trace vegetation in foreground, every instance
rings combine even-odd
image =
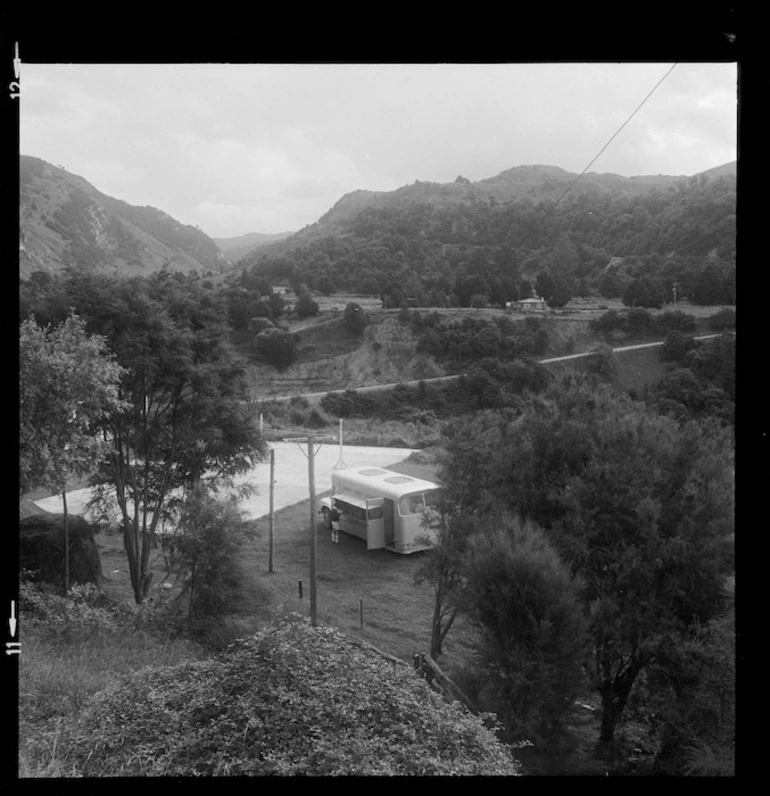
[[[469,323],[452,343],[455,359],[478,356],[489,342],[493,353],[450,389],[404,388],[371,399],[353,394],[332,397],[317,410],[296,403],[288,408],[321,426],[334,416],[381,417],[440,430],[438,442],[447,449],[442,478],[449,486],[449,546],[433,557],[444,566],[432,574],[440,616],[462,613],[484,641],[465,674],[474,697],[503,720],[510,741],[531,733],[545,754],[564,725],[585,675],[602,699],[602,742],[610,745],[623,712],[648,712],[661,769],[668,773],[729,773],[733,716],[731,683],[730,606],[722,587],[731,572],[731,482],[729,412],[712,410],[733,400],[734,339],[726,336],[709,348],[682,343],[676,321],[663,354],[714,387],[705,407],[690,400],[696,390],[681,373],[662,398],[651,394],[647,407],[615,394],[601,382],[613,380],[612,352],[600,351],[588,360],[589,378],[556,384],[534,362],[500,361],[498,338]],[[121,505],[123,530],[135,602],[134,622],[150,613],[151,555],[158,519],[174,514],[183,535],[176,549],[163,548],[186,596],[188,626],[217,616],[242,598],[236,546],[220,542],[235,540],[238,514],[216,502],[201,476],[210,463],[235,473],[260,456],[263,442],[244,415],[239,367],[223,355],[219,308],[200,286],[171,279],[133,295],[84,280],[78,299],[91,298],[88,320],[108,340],[124,368],[120,390],[131,406],[107,413],[115,472],[101,481],[121,487],[138,450],[143,457],[142,506],[131,517]],[[59,729],[27,727],[23,770],[82,772],[78,746],[77,712],[91,709],[86,698],[113,678],[98,676],[79,694],[75,683],[58,707],[33,708],[46,687],[45,675],[22,691],[32,714],[44,722],[66,715]],[[40,666],[87,641],[80,655],[94,643],[115,644],[115,616],[100,616],[97,605],[84,601],[73,617],[63,607],[63,622],[51,616],[39,625]],[[528,592],[507,589],[510,570],[523,565]],[[562,694],[534,690],[541,680],[569,685]],[[581,662],[582,641],[589,641],[594,660]],[[235,763],[219,760],[212,771],[227,774]],[[63,484],[69,464],[63,461],[53,480]],[[175,638],[179,622],[168,623],[163,638]],[[56,738],[46,757],[38,738]],[[118,770],[130,770],[131,763],[116,759]],[[579,612],[589,627],[580,632]],[[491,602],[488,587],[501,592]],[[519,520],[538,525],[525,531]],[[173,486],[182,494],[170,501]]]
[[[409,666],[356,643],[337,630],[326,627],[312,628],[307,620],[296,615],[237,642],[217,656],[206,656],[180,640],[150,668],[141,668],[141,655],[120,667],[118,657],[151,635],[125,633],[127,618],[78,598],[62,602],[28,587],[26,609],[33,642],[22,676],[22,710],[27,726],[37,724],[38,732],[22,732],[21,776],[416,775],[517,775],[521,769],[512,749],[496,739],[494,717],[474,715],[436,694]],[[78,660],[82,667],[57,693],[61,699],[72,699],[78,681],[82,697],[69,706],[57,703],[52,688],[45,698],[44,682],[51,686],[52,673],[41,667],[40,654],[51,640],[34,631],[58,627],[57,647],[72,664],[75,651],[113,650],[104,661],[111,673],[98,672],[100,660]],[[147,648],[158,654],[158,639]],[[93,679],[84,682],[83,670]]]

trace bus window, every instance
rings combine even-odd
[[[335,504],[342,516],[350,520],[365,523],[366,521],[366,509],[348,503],[338,499],[335,499]]]
[[[425,504],[428,508],[437,509],[440,507],[443,495],[443,489],[436,489],[430,490],[424,493],[425,500]]]
[[[384,518],[384,513],[383,506],[375,506],[368,509],[368,518],[371,520],[376,520]]]
[[[401,498],[398,504],[400,515],[406,515],[420,513],[425,510],[425,502],[422,494],[417,494],[413,495],[409,495]]]

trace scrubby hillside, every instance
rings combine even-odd
[[[220,272],[227,264],[214,242],[198,228],[183,224],[157,208],[135,206],[102,193],[84,179],[37,158],[21,155],[19,211],[20,226],[19,259],[20,278],[27,279],[35,270],[54,274],[69,266],[84,271],[109,271],[133,275],[144,274],[163,269],[185,273]]]
[[[98,696],[61,741],[74,769],[85,776],[390,775],[517,775],[520,767],[512,754],[479,719],[456,704],[448,704],[406,665],[382,658],[377,652],[359,646],[332,628],[312,628],[306,620],[290,621],[235,643],[220,658],[138,673],[120,686]]]

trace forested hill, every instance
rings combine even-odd
[[[275,244],[251,252],[237,264],[237,270],[326,292],[332,289],[389,295],[397,304],[406,299],[424,306],[456,301],[466,305],[472,293],[484,294],[493,304],[523,296],[541,273],[561,284],[563,294],[582,295],[598,291],[609,297],[620,296],[631,281],[643,279],[653,282],[665,293],[677,285],[680,297],[694,291],[697,280],[713,283],[721,301],[728,303],[735,263],[736,162],[729,163],[694,176],[640,176],[588,173],[580,177],[557,167],[541,165],[513,167],[491,178],[472,182],[461,175],[452,183],[417,182],[390,192],[356,191],[342,197],[318,222]],[[462,285],[472,276],[473,286]]]
[[[70,265],[83,270],[99,270],[130,274],[146,274],[163,268],[184,273],[220,272],[229,265],[222,256],[215,242],[196,227],[185,225],[157,208],[134,206],[102,193],[84,179],[35,157],[20,156],[20,237],[19,256],[20,276],[25,279],[34,271],[57,272]]]

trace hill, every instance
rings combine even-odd
[[[220,252],[215,242],[196,227],[185,225],[157,208],[135,206],[102,193],[84,179],[35,157],[21,155],[19,211],[20,224],[19,263],[20,277],[26,279],[34,270],[55,273],[70,265],[85,270],[118,272],[128,274],[144,274],[163,269],[185,273],[221,272],[229,265]]]
[[[268,234],[254,232],[239,236],[224,238],[213,238],[220,251],[229,262],[233,264],[237,263],[240,259],[252,251],[267,244],[284,239],[294,233],[287,232]]]
[[[415,306],[468,306],[472,296],[484,293],[492,306],[527,296],[532,288],[549,298],[535,281],[543,271],[559,280],[566,296],[600,294],[606,298],[618,298],[633,280],[652,279],[667,298],[676,284],[679,296],[711,296],[705,303],[730,303],[735,259],[736,164],[732,162],[692,176],[649,175],[629,177],[591,172],[581,176],[550,165],[517,166],[475,183],[461,176],[451,183],[416,182],[389,192],[359,190],[344,195],[316,222],[290,236],[250,252],[238,265],[259,276],[327,292],[335,290],[388,296],[388,306],[399,306],[407,299]],[[710,269],[703,284],[697,284],[703,269]],[[459,284],[471,277],[482,277],[471,285]],[[611,278],[602,280],[613,263]]]

